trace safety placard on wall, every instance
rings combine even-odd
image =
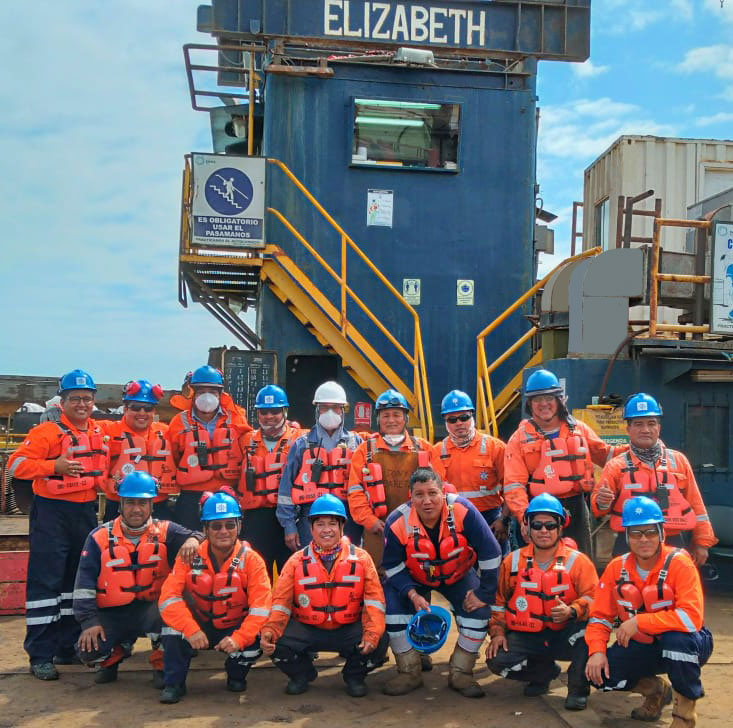
[[[715,221],[713,231],[712,284],[710,330],[712,334],[733,334],[733,222],[719,222]]]
[[[405,301],[412,305],[416,305],[420,304],[421,292],[421,279],[411,278],[403,278],[403,287],[402,294]]]
[[[383,190],[369,189],[367,195],[367,226],[379,226],[392,227],[393,219],[393,203],[394,195],[392,190]]]
[[[474,306],[474,280],[466,279],[457,279],[457,305],[463,305]]]
[[[354,426],[363,426],[370,427],[371,425],[372,406],[370,402],[357,402],[354,406]]]
[[[265,245],[264,226],[265,198],[265,170],[266,162],[264,158],[192,153],[193,183],[192,216],[193,220],[192,245],[211,247],[261,247]]]

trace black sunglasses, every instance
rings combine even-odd
[[[444,419],[449,423],[454,424],[458,422],[465,422],[472,418],[473,415],[469,414],[464,414],[462,415],[452,416],[448,416]]]
[[[154,405],[144,404],[129,404],[128,407],[131,411],[135,412],[144,411],[149,413],[153,411],[155,407]]]
[[[558,529],[559,525],[556,521],[550,522],[532,521],[530,524],[530,528],[535,531],[540,531],[544,528],[548,531],[554,531]]]
[[[208,526],[211,530],[215,531],[219,531],[223,528],[230,531],[237,529],[237,523],[232,521],[228,521],[224,523],[220,522],[214,522],[209,524]]]
[[[283,413],[283,408],[279,407],[277,408],[260,408],[257,410],[258,414],[267,415],[278,415]]]

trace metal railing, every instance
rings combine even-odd
[[[533,326],[489,365],[486,352],[486,338],[491,333],[543,287],[550,278],[559,270],[574,261],[597,255],[603,251],[599,246],[564,260],[520,297],[492,322],[477,335],[477,423],[479,428],[486,428],[490,426],[494,436],[498,436],[498,424],[495,400],[491,384],[491,375],[496,369],[533,338],[538,331],[537,327]]]

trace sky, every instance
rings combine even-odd
[[[113,383],[143,377],[169,388],[179,386],[186,372],[206,361],[209,346],[236,345],[236,339],[197,303],[183,309],[177,301],[177,257],[183,154],[212,149],[207,114],[191,110],[181,47],[186,42],[211,42],[195,31],[197,0],[126,0],[119,2],[37,0],[27,3],[0,1],[0,26],[4,30],[0,53],[0,152],[3,161],[0,188],[2,264],[0,268],[0,374],[55,376],[77,367],[89,370],[98,382]],[[554,224],[556,256],[542,256],[541,271],[568,255],[572,201],[582,199],[584,169],[623,133],[733,139],[733,16],[732,0],[681,0],[592,0],[591,59],[583,64],[541,62],[537,78],[541,115],[537,170],[545,208],[560,216]]]

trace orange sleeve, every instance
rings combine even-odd
[[[600,438],[592,428],[582,421],[576,421],[576,429],[581,430],[588,444],[590,457],[593,463],[602,468],[606,463],[614,455],[614,448]]]
[[[183,598],[183,594],[187,576],[190,571],[190,567],[181,561],[179,556],[175,562],[172,570],[167,577],[162,586],[158,604],[163,622],[174,630],[182,633],[186,639],[201,629]]]
[[[180,414],[177,414],[170,422],[166,436],[166,440],[168,441],[174,463],[177,467],[179,462],[180,462],[183,450],[183,444],[180,439],[183,427],[182,429]]]
[[[379,520],[374,514],[368,502],[365,489],[361,480],[366,462],[367,443],[363,442],[356,449],[352,457],[347,494],[349,510],[352,519],[358,524],[367,529],[372,528]]]
[[[505,460],[505,456],[506,444],[501,440],[492,437],[490,441],[492,449],[492,461],[496,470],[497,478],[497,483],[504,484]]]
[[[20,446],[13,452],[8,461],[7,466],[11,477],[27,480],[46,477],[54,474],[55,459],[60,456],[59,440],[58,436],[59,430],[55,424],[49,422],[40,424],[33,428]]]
[[[591,493],[590,499],[593,515],[597,518],[601,518],[606,515],[609,514],[615,500],[604,510],[600,509],[597,503],[598,493],[601,487],[605,484],[618,496],[622,462],[614,458],[604,465],[600,478],[594,486]]]
[[[618,612],[613,591],[616,580],[615,571],[616,560],[613,560],[605,569],[593,594],[593,603],[590,608],[589,620],[586,627],[585,638],[589,651],[589,655],[600,652],[605,654],[614,623]]]
[[[587,621],[591,606],[594,600],[594,594],[599,580],[594,565],[585,554],[579,553],[573,564],[570,575],[578,596],[569,606],[573,607],[577,613],[577,619],[581,621]]]
[[[718,541],[714,534],[711,523],[691,466],[688,459],[682,453],[675,451],[674,456],[677,463],[679,472],[686,478],[686,483],[681,483],[681,489],[687,501],[695,513],[696,517],[696,524],[693,530],[692,540],[694,544],[707,548],[714,546]]]
[[[431,457],[432,467],[440,476],[442,480],[446,480],[446,475],[447,469],[445,460],[441,459],[442,447],[442,441],[440,441],[432,446],[432,452]]]
[[[361,549],[357,549],[358,558],[364,569],[365,578],[362,617],[363,639],[368,641],[372,644],[376,645],[386,629],[385,617],[386,607],[384,592],[374,563],[370,555]]]
[[[520,434],[517,430],[510,438],[506,445],[504,452],[504,477],[503,496],[507,506],[514,517],[521,520],[528,505],[527,485],[530,475],[525,463],[520,444]]]
[[[511,552],[503,560],[500,566],[498,580],[498,585],[494,603],[491,607],[491,615],[489,627],[489,637],[502,636],[506,633],[506,608],[511,589],[510,579],[511,565]]]
[[[248,613],[239,628],[232,633],[231,638],[240,649],[252,644],[256,639],[262,627],[269,617],[272,601],[271,584],[263,558],[254,549],[247,549],[245,568],[247,583],[246,587],[248,604]]]
[[[680,552],[672,560],[667,579],[674,592],[674,608],[656,612],[637,614],[636,619],[639,630],[651,635],[656,635],[668,631],[695,632],[701,629],[704,616],[704,604],[701,584],[699,574],[695,565],[685,552]]]
[[[294,572],[301,552],[299,551],[292,555],[284,565],[283,570],[279,573],[272,596],[272,604],[270,614],[261,631],[269,631],[273,634],[275,642],[282,635],[290,619],[293,602],[294,590]]]

